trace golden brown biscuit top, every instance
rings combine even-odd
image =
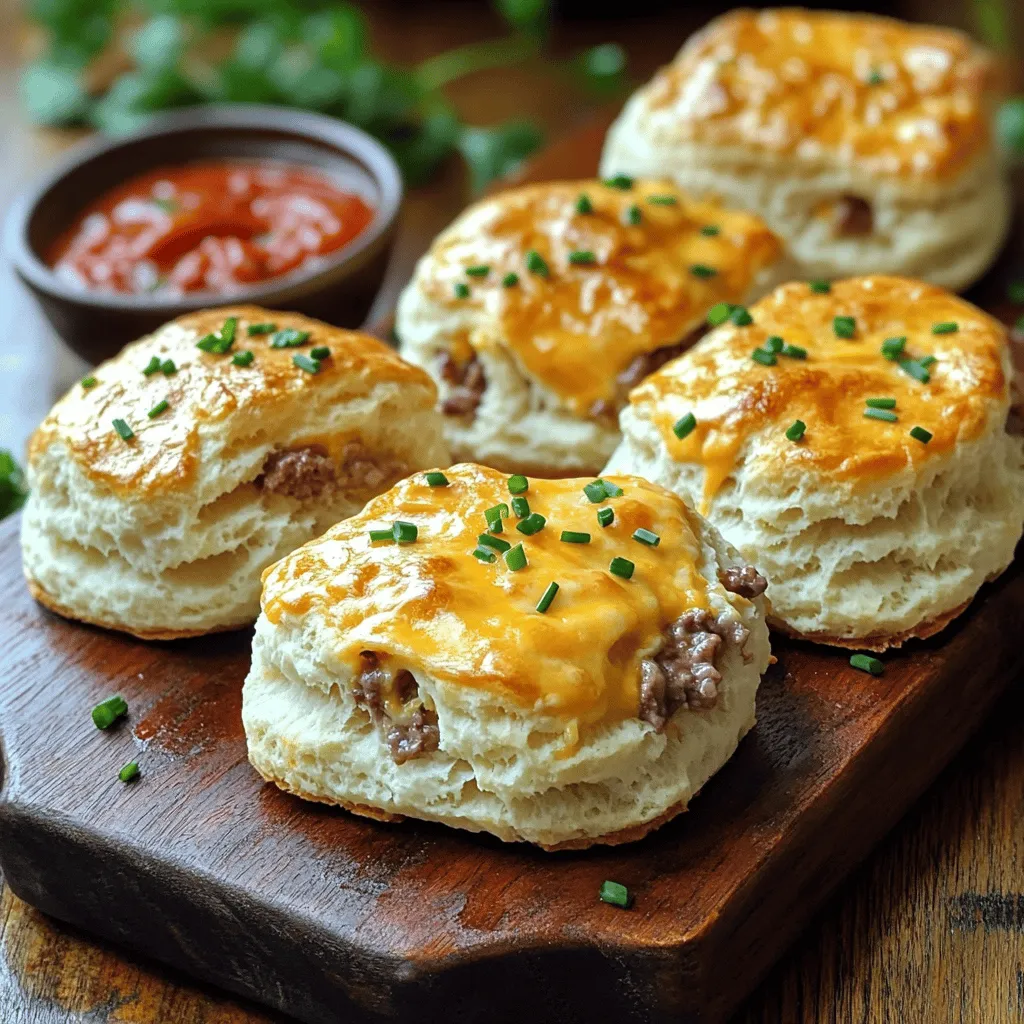
[[[86,475],[122,494],[141,496],[187,488],[193,481],[199,458],[199,427],[240,415],[252,419],[252,434],[259,430],[259,414],[292,403],[299,404],[316,389],[328,388],[340,397],[364,395],[382,381],[407,382],[421,387],[430,401],[437,392],[427,374],[401,360],[392,349],[367,334],[340,329],[301,315],[246,306],[222,308],[185,315],[122,350],[116,357],[98,366],[57,403],[30,440],[29,456],[32,463],[54,442],[63,442]],[[221,338],[226,323],[235,320],[234,344],[222,354],[202,350],[196,344],[210,334]],[[321,346],[329,348],[329,356],[315,360],[312,351]],[[114,420],[124,424],[131,435],[127,439],[118,433]],[[249,335],[253,325],[275,330]],[[302,344],[276,348],[288,339]],[[244,363],[244,352],[252,352],[252,361]],[[308,331],[308,339],[295,336]]]
[[[392,657],[414,675],[419,671],[457,686],[483,689],[523,707],[584,723],[621,720],[638,715],[640,660],[659,648],[661,631],[688,609],[708,607],[707,584],[699,569],[704,557],[684,502],[661,487],[632,476],[607,478],[621,493],[594,501],[583,490],[590,480],[531,480],[521,496],[546,521],[538,533],[521,533],[507,475],[482,466],[463,464],[444,470],[448,486],[431,486],[420,472],[370,501],[364,510],[283,559],[264,573],[263,610],[273,624],[286,615],[314,615],[324,623],[335,655],[357,672],[363,650]],[[415,526],[417,535],[412,543],[371,540],[370,530],[391,529],[397,520]],[[504,504],[508,513],[501,533],[489,534],[486,510]],[[481,536],[525,554],[525,567],[513,570],[515,556],[492,549]],[[631,579],[612,574],[609,566],[617,556],[635,564]],[[640,527],[658,535],[658,546],[647,546],[631,536]],[[544,613],[536,608],[551,583],[559,589]],[[563,530],[588,534],[589,544],[563,541]],[[605,528],[598,523],[597,510],[611,507],[615,520]],[[472,553],[477,549],[496,556],[493,562],[481,561]]]
[[[669,183],[626,180],[620,189],[592,180],[538,184],[508,191],[475,205],[438,238],[418,273],[419,286],[430,299],[452,310],[468,309],[477,314],[476,325],[455,342],[451,354],[460,361],[487,347],[508,346],[528,373],[564,400],[575,414],[585,416],[597,401],[615,399],[617,377],[636,357],[679,342],[701,325],[709,308],[719,301],[741,302],[759,272],[779,258],[782,247],[761,221],[752,215],[726,210],[713,202],[694,202]],[[516,284],[506,283],[508,274],[517,275]]]
[[[962,33],[945,28],[914,25],[878,16],[782,9],[757,12],[738,9],[712,22],[685,45],[674,62],[659,73],[645,90],[649,117],[670,117],[673,136],[710,145],[738,145],[776,155],[794,155],[815,162],[823,156],[882,175],[939,178],[957,175],[974,156],[990,145],[988,94],[993,67],[987,54]]]
[[[997,409],[1004,418],[1008,409],[1007,338],[1004,326],[969,303],[936,286],[900,278],[877,276],[835,282],[825,294],[800,281],[784,285],[749,309],[750,324],[728,322],[705,337],[696,347],[656,373],[631,392],[630,404],[656,424],[673,460],[700,464],[705,471],[703,511],[740,461],[768,480],[784,467],[870,483],[950,451],[957,443],[979,437]],[[798,419],[806,426],[802,438],[793,441],[785,433]],[[926,442],[910,434],[916,427],[931,435]]]

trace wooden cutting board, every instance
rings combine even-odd
[[[0,634],[6,646],[0,668],[0,729],[4,754],[0,812],[0,868],[16,894],[49,914],[309,1022],[504,1022],[719,1022],[750,991],[833,888],[895,822],[978,725],[995,699],[1024,666],[1024,574],[1018,566],[984,590],[967,614],[940,637],[886,658],[886,673],[878,679],[851,670],[843,653],[777,640],[778,663],[761,684],[757,727],[684,815],[636,845],[552,855],[426,824],[380,825],[292,798],[263,783],[247,764],[240,718],[240,690],[248,665],[249,632],[151,645],[59,619],[33,604],[21,579],[16,517],[0,526]],[[553,147],[527,169],[526,178],[573,177],[592,172],[602,136],[600,126]],[[89,709],[115,692],[130,705],[129,719],[105,733],[94,729]],[[604,878],[628,884],[636,903],[626,912],[596,900]],[[997,293],[1014,262],[1010,257],[974,299]],[[129,786],[118,782],[118,768],[137,757],[143,777]]]

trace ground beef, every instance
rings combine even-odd
[[[367,709],[374,724],[381,730],[395,764],[401,764],[414,757],[438,749],[439,733],[436,713],[427,709],[420,703],[412,712],[407,722],[395,722],[387,712],[385,699],[388,688],[392,688],[396,699],[407,705],[418,697],[418,684],[410,672],[402,670],[393,676],[378,654],[366,651],[361,653],[361,671],[356,680],[353,691],[356,701]]]
[[[443,380],[450,385],[450,389],[441,406],[443,412],[448,415],[459,416],[469,416],[475,414],[486,388],[486,380],[482,366],[475,356],[467,363],[460,366],[450,355],[445,354],[442,359],[440,373]]]
[[[732,566],[719,573],[719,578],[724,588],[728,591],[751,600],[763,594],[767,587],[767,581],[752,565]]]
[[[325,489],[337,483],[334,466],[325,448],[317,444],[304,447],[271,452],[265,460],[260,483],[264,489],[303,501],[318,498]]]
[[[343,448],[338,478],[339,484],[346,490],[380,493],[408,474],[409,468],[405,462],[385,453],[370,451],[361,441],[349,441]]]
[[[693,610],[687,612],[667,629],[663,649],[652,659],[645,659],[641,662],[640,717],[660,732],[676,710],[684,706],[693,709],[714,708],[718,697],[717,684],[722,680],[714,661],[724,640],[742,649],[749,635],[749,630],[741,623],[723,614],[716,616],[705,610]]]
[[[845,237],[869,235],[873,230],[873,213],[872,206],[865,200],[856,196],[848,195],[842,197],[835,206],[835,223],[837,232]]]

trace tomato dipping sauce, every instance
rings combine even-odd
[[[312,167],[275,161],[230,160],[202,162],[156,169],[121,184],[91,203],[51,248],[47,261],[58,273],[84,289],[135,294],[212,292],[225,294],[287,273],[336,251],[360,234],[373,219],[373,210],[363,199],[342,189],[325,174]]]

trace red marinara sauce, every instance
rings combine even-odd
[[[334,252],[359,235],[373,219],[373,209],[360,197],[344,190],[318,169],[284,162],[228,160],[164,167],[128,180],[91,203],[50,249],[48,261],[56,271],[85,289],[140,294],[157,292],[188,293],[203,291],[227,293],[286,273]]]

